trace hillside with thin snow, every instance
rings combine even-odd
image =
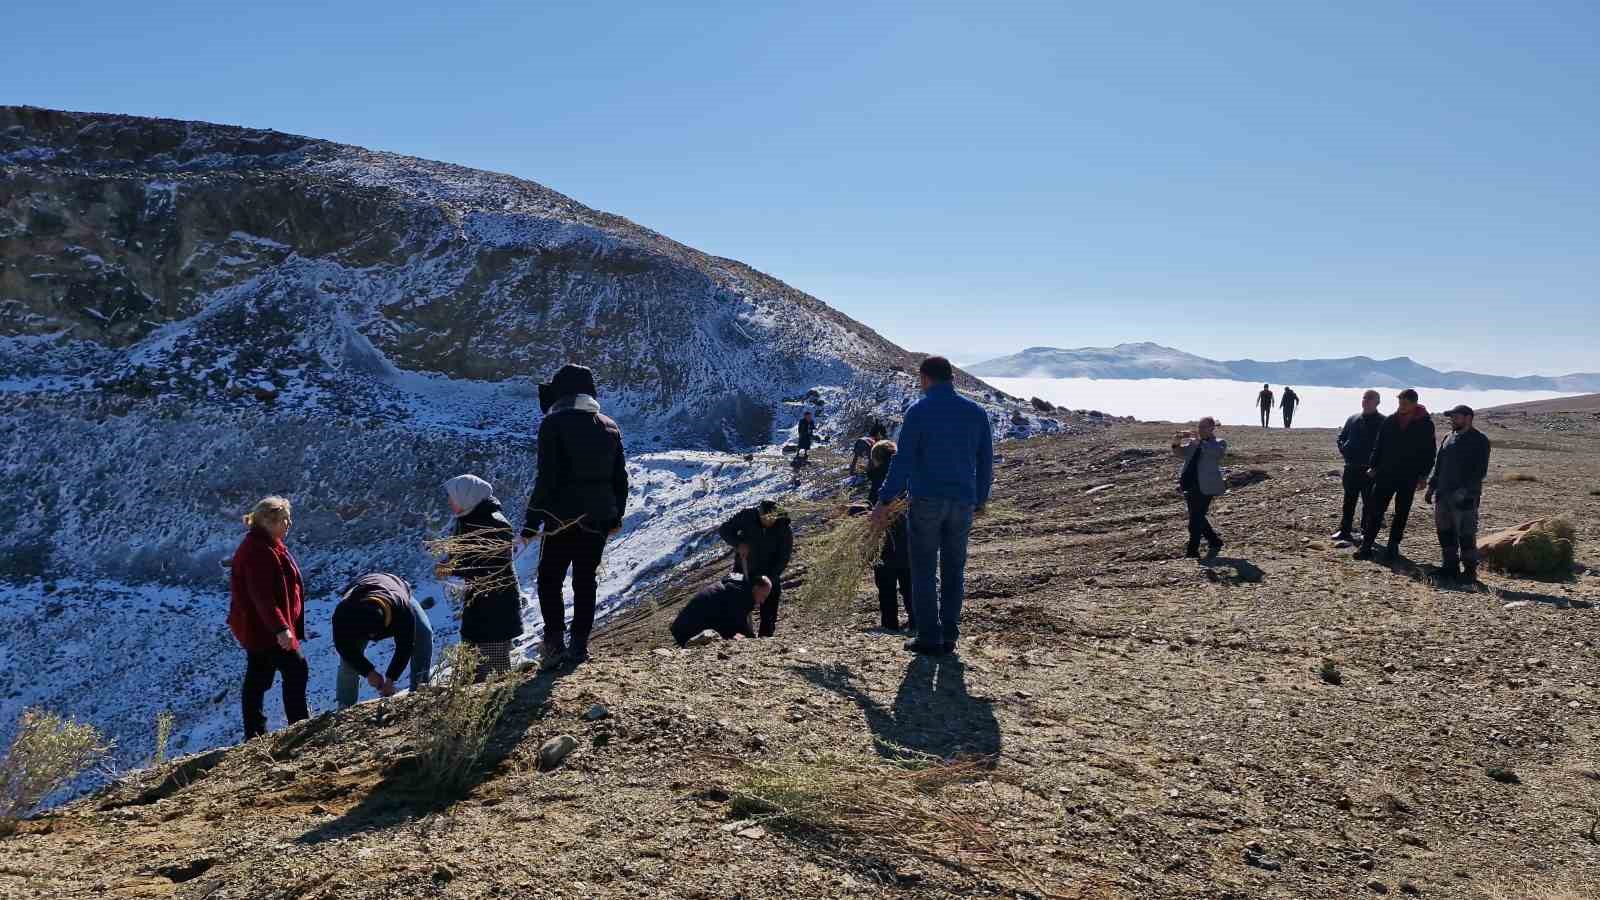
[[[713,547],[711,529],[734,510],[791,485],[781,448],[803,407],[820,410],[823,434],[842,438],[874,416],[895,417],[912,398],[915,357],[808,295],[737,262],[711,256],[517,178],[273,132],[188,122],[0,106],[0,483],[9,502],[0,509],[0,738],[29,704],[80,715],[120,738],[122,765],[147,756],[152,721],[162,707],[178,715],[175,750],[188,751],[235,739],[241,655],[224,628],[227,594],[220,563],[238,542],[240,514],[261,494],[285,493],[297,504],[291,544],[308,578],[314,708],[331,706],[335,659],[326,625],[335,591],[363,571],[394,570],[441,599],[421,542],[447,525],[440,482],[464,471],[488,477],[518,525],[534,469],[538,382],[570,359],[595,368],[605,407],[625,429],[633,486],[627,521],[602,570],[602,617],[647,596],[677,565]],[[1020,436],[1060,426],[989,392],[998,434]],[[432,613],[441,641],[454,640],[454,625],[443,602]],[[527,644],[538,637],[538,606],[529,597]]]

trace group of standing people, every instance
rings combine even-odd
[[[1275,400],[1275,396],[1269,384],[1264,384],[1257,398],[1257,406],[1260,413],[1262,428],[1270,427],[1271,416],[1275,405],[1281,412],[1283,427],[1288,428],[1292,427],[1293,417],[1300,401],[1298,395],[1291,387],[1285,386],[1281,398]]]
[[[1425,489],[1424,501],[1434,505],[1434,518],[1442,555],[1441,579],[1476,582],[1479,557],[1477,542],[1479,510],[1490,457],[1490,440],[1475,428],[1475,410],[1460,404],[1447,413],[1452,432],[1437,444],[1434,422],[1413,388],[1398,393],[1396,412],[1386,416],[1379,412],[1380,395],[1371,389],[1362,394],[1361,411],[1349,417],[1335,439],[1344,463],[1342,475],[1343,497],[1340,524],[1332,539],[1359,545],[1358,558],[1372,558],[1389,506],[1394,507],[1382,560],[1397,561],[1415,495]],[[1228,443],[1216,436],[1218,425],[1212,416],[1200,419],[1196,432],[1180,432],[1173,437],[1172,452],[1184,460],[1177,483],[1188,510],[1188,541],[1184,555],[1196,558],[1202,538],[1214,556],[1224,543],[1207,518],[1213,500],[1227,490],[1221,467]],[[1271,407],[1271,390],[1264,384],[1262,406],[1264,427]],[[1292,418],[1291,389],[1285,389],[1285,426]],[[1360,535],[1354,533],[1358,505],[1362,511]]]

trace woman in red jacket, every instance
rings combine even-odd
[[[266,732],[266,717],[262,709],[265,692],[271,687],[275,673],[281,673],[283,707],[289,724],[308,718],[307,697],[308,665],[299,645],[304,638],[304,589],[299,568],[283,540],[292,525],[290,502],[283,497],[268,497],[258,502],[244,520],[248,530],[234,555],[231,566],[229,628],[248,655],[241,697],[246,741]]]

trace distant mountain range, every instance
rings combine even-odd
[[[969,373],[979,377],[1029,377],[1127,379],[1173,378],[1178,379],[1224,379],[1278,384],[1344,387],[1419,387],[1490,390],[1539,390],[1573,392],[1600,391],[1600,373],[1580,373],[1558,376],[1502,376],[1459,371],[1440,371],[1406,357],[1378,360],[1363,356],[1332,359],[1297,359],[1275,362],[1251,360],[1216,361],[1153,343],[1123,343],[1114,347],[1067,349],[1036,347],[1008,356],[965,367]]]

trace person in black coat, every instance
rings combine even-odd
[[[1372,503],[1372,480],[1368,473],[1372,453],[1384,416],[1377,411],[1380,398],[1377,391],[1369,390],[1362,395],[1362,411],[1349,417],[1337,437],[1337,446],[1344,461],[1342,480],[1344,493],[1342,513],[1339,528],[1331,539],[1354,543],[1353,531],[1355,510],[1359,500],[1361,504],[1364,522],[1367,509]]]
[[[397,690],[396,679],[410,667],[410,689],[415,691],[429,682],[432,654],[432,628],[426,612],[414,597],[407,581],[389,573],[371,573],[358,578],[344,590],[331,618],[334,645],[341,661],[336,683],[336,698],[340,708],[352,706],[358,700],[359,679],[364,678],[381,696],[392,696]],[[365,653],[368,643],[393,638],[394,652],[386,671],[381,675]]]
[[[669,630],[678,646],[685,646],[689,640],[706,630],[714,630],[724,639],[734,639],[738,636],[753,638],[757,636],[751,621],[751,615],[755,608],[764,605],[775,585],[764,576],[751,583],[743,576],[735,575],[701,591],[688,601],[676,617]]]
[[[908,531],[906,516],[901,515],[885,534],[879,560],[874,564],[874,579],[879,593],[880,609],[880,625],[884,630],[900,631],[899,610],[902,604],[908,615],[905,630],[915,632],[915,627]],[[879,501],[882,485],[887,476],[890,464],[898,447],[893,441],[881,440],[872,448],[867,471],[869,486],[868,507],[875,507]]]
[[[477,679],[510,671],[512,643],[524,630],[521,614],[521,597],[514,565],[513,530],[489,484],[476,476],[462,474],[444,484],[455,517],[454,539],[471,543],[468,549],[457,552],[439,565],[439,574],[457,576],[465,582],[460,633],[462,641],[475,646],[481,655]]]
[[[764,500],[756,507],[743,510],[722,525],[718,534],[736,551],[735,572],[742,573],[748,578],[767,577],[772,583],[771,595],[761,604],[759,636],[770,637],[775,633],[778,609],[782,592],[782,576],[792,557],[794,537],[789,515],[773,500]]]
[[[544,417],[539,426],[537,475],[527,508],[519,543],[525,545],[543,530],[538,576],[538,596],[544,623],[542,658],[546,668],[565,662],[576,664],[587,660],[597,601],[597,574],[607,540],[620,531],[626,509],[629,487],[622,433],[616,422],[601,412],[592,371],[570,363],[562,367],[548,384],[540,384],[540,402]],[[568,646],[562,585],[571,569],[575,603]]]
[[[1397,412],[1385,418],[1375,441],[1368,472],[1373,481],[1373,501],[1366,513],[1359,558],[1368,558],[1372,554],[1380,524],[1392,499],[1395,506],[1388,544],[1383,556],[1385,561],[1396,561],[1416,491],[1424,487],[1435,460],[1435,428],[1427,409],[1418,402],[1418,393],[1411,388],[1400,392]]]
[[[803,415],[798,426],[798,457],[808,458],[809,452],[813,444],[815,436],[815,422],[812,411],[807,410]]]
[[[1476,582],[1479,557],[1477,538],[1483,483],[1487,476],[1491,451],[1491,441],[1474,426],[1474,411],[1467,405],[1459,405],[1448,412],[1453,431],[1440,444],[1425,499],[1435,504],[1435,520],[1442,553],[1441,577],[1446,580],[1461,580],[1470,584]]]

